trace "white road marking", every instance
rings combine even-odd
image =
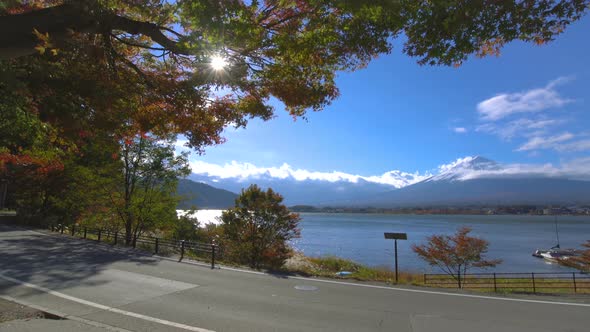
[[[107,311],[144,320],[185,330],[199,332],[214,332],[214,331],[192,326],[157,318],[123,310],[111,307],[85,300],[78,298],[59,292],[40,286],[9,277],[0,272],[0,278],[4,279],[11,282],[47,293],[51,295],[88,306]]]
[[[0,298],[25,306],[41,311],[60,317],[70,320],[79,322],[84,324],[93,326],[105,329],[109,331],[120,332],[133,332],[128,330],[97,322],[89,320],[79,317],[67,314],[48,308],[31,303],[30,302],[4,295],[0,295]]]

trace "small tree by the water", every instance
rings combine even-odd
[[[222,213],[224,247],[228,249],[229,259],[242,264],[247,264],[254,268],[267,267],[280,267],[291,255],[291,251],[288,245],[288,241],[299,236],[298,223],[300,219],[298,214],[290,212],[286,206],[282,204],[283,197],[269,188],[266,192],[262,190],[257,186],[253,185],[242,191],[241,195],[236,199],[236,206]]]
[[[580,256],[575,256],[564,259],[559,259],[559,263],[566,266],[575,268],[581,271],[590,272],[590,239],[585,243],[581,245],[588,249],[581,252]]]
[[[491,260],[485,259],[484,254],[487,253],[489,242],[483,239],[469,236],[471,228],[467,227],[462,227],[453,236],[445,235],[434,235],[428,238],[428,243],[421,245],[413,245],[412,250],[421,258],[427,262],[432,266],[436,266],[454,278],[458,283],[459,288],[462,288],[461,279],[461,275],[465,275],[470,268],[475,267],[481,268],[494,267],[503,261],[497,259]]]
[[[194,209],[189,211],[189,212],[183,215],[178,217],[178,218],[169,229],[169,235],[172,239],[177,240],[195,241],[199,241],[200,239],[198,232],[199,226],[199,222],[197,218],[193,216]]]

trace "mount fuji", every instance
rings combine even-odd
[[[536,173],[513,172],[509,169],[491,160],[479,156],[463,158],[452,164],[446,166],[437,174],[417,183],[395,190],[351,202],[341,202],[341,205],[390,208],[404,207],[487,205],[548,204],[590,204],[590,181],[585,181]]]

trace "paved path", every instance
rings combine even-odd
[[[206,267],[180,263],[112,248],[110,246],[58,235],[49,235],[0,225],[0,295],[47,309],[68,316],[77,324],[88,322],[109,330],[152,331],[421,331],[585,331],[590,331],[590,303],[552,303],[555,299],[548,297],[527,297],[523,299],[494,298],[440,293],[423,290],[357,286],[299,278],[290,278],[222,269],[212,270]]]

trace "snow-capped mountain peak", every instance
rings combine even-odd
[[[460,158],[453,162],[439,167],[439,173],[424,181],[442,181],[440,180],[451,181],[462,180],[471,176],[475,173],[497,171],[501,169],[500,165],[494,161],[480,156]]]

